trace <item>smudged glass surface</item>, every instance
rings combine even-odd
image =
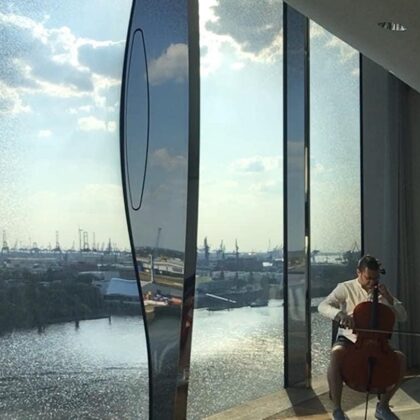
[[[200,185],[196,291],[192,341],[191,376],[188,399],[188,418],[198,419],[227,409],[281,389],[283,382],[282,246],[282,180],[282,114],[282,63],[282,2],[233,1],[227,0],[215,3],[203,1],[199,4],[200,13],[201,85]]]
[[[137,1],[133,13],[129,36],[128,51],[132,49],[131,62],[140,62],[144,55],[142,48],[132,48],[139,31],[143,34],[149,86],[144,90],[144,71],[137,66],[128,66],[125,76],[126,84],[123,90],[126,99],[132,89],[144,97],[124,102],[123,117],[126,121],[122,144],[125,174],[126,198],[129,181],[128,176],[139,171],[138,160],[144,160],[144,127],[139,130],[128,129],[146,121],[142,118],[145,105],[149,99],[150,113],[147,163],[141,207],[127,205],[133,248],[143,296],[150,356],[151,392],[151,416],[156,419],[171,418],[175,410],[175,398],[178,385],[183,385],[188,379],[185,372],[177,372],[180,355],[182,302],[184,284],[187,210],[189,117],[188,88],[188,38],[187,1],[171,2],[162,0],[153,2]],[[141,183],[136,184],[137,191],[130,190],[131,196],[139,196]],[[149,98],[144,95],[148,89]]]
[[[310,30],[311,63],[310,69],[311,159],[311,289],[313,311],[316,311],[317,304],[334,289],[337,283],[355,278],[357,261],[360,257],[361,235],[361,207],[360,136],[359,64],[359,55],[357,51],[315,23],[311,21]],[[312,315],[312,349],[313,371],[314,375],[325,374],[329,359],[329,350],[331,343],[332,322],[315,312]]]
[[[148,418],[148,380],[145,336],[124,211],[119,153],[119,106],[124,54],[131,2],[33,0],[29,1],[2,1],[0,5],[0,35],[2,42],[0,57],[0,161],[1,185],[0,217],[3,240],[0,258],[0,418]]]

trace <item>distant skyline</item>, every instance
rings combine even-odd
[[[59,230],[61,247],[70,249],[74,240],[78,247],[78,228],[95,234],[97,243],[116,242],[121,249],[129,246],[122,195],[119,150],[119,101],[123,55],[131,1],[109,2],[105,0],[35,1],[18,3],[0,3],[0,29],[4,35],[0,73],[0,140],[2,151],[0,166],[3,181],[0,186],[0,231],[6,230],[10,247],[18,240],[25,244],[30,240],[46,247],[55,244],[55,232]],[[201,149],[199,229],[198,246],[207,235],[214,248],[223,240],[228,250],[233,248],[237,238],[242,251],[266,251],[269,241],[273,247],[283,244],[282,215],[282,54],[283,32],[281,25],[282,1],[262,1],[252,7],[244,7],[243,1],[200,1],[201,59]],[[358,162],[358,53],[316,25],[311,26],[311,79],[313,84],[311,110],[313,247],[327,251],[346,251],[359,239]],[[151,60],[151,83],[155,86],[166,83],[185,84],[187,69],[182,64],[188,51],[185,44],[175,43],[161,49]],[[167,170],[180,170],[186,159],[172,149],[168,132],[168,146],[155,151],[151,161]],[[165,231],[160,239],[165,248]]]

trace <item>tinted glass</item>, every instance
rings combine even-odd
[[[106,2],[97,0],[35,1],[2,1],[0,5],[0,29],[2,44],[0,63],[0,91],[1,195],[0,212],[3,234],[0,274],[0,380],[3,385],[0,412],[1,418],[148,418],[148,377],[145,335],[124,212],[119,153],[119,104],[125,42],[132,1]]]
[[[286,371],[285,378],[287,386],[293,386],[307,383],[310,370],[308,353],[310,352],[308,332],[308,263],[307,255],[309,243],[307,220],[308,185],[307,180],[308,127],[307,123],[308,111],[308,105],[306,97],[307,79],[307,19],[290,7],[286,7],[287,33],[285,45],[286,73],[285,82],[287,93],[285,100],[287,124],[285,134],[286,159],[285,174],[287,191],[285,195],[286,231],[287,260],[285,262],[285,270],[287,289],[287,300],[285,304],[286,330],[285,344],[286,350],[285,367]]]
[[[174,412],[177,387],[184,387],[188,380],[188,372],[177,368],[180,360],[182,306],[186,268],[185,261],[187,209],[189,147],[189,99],[188,2],[171,2],[163,0],[154,2],[140,1],[136,2],[129,34],[128,59],[125,76],[123,118],[125,122],[122,147],[122,156],[124,161],[126,196],[132,243],[143,296],[147,327],[152,396],[151,403],[152,417],[158,419],[172,418]],[[139,201],[133,203],[132,197],[141,197],[141,207]],[[136,176],[137,181],[133,182],[132,173]]]
[[[126,95],[124,121],[124,131],[126,144],[127,180],[130,204],[135,211],[141,207],[144,185],[148,153],[150,112],[149,95],[149,84],[147,66],[146,47],[142,29],[137,29],[133,34],[127,60],[127,74]]]
[[[196,307],[194,315],[188,418],[198,419],[279,390],[282,386],[282,158],[282,2],[231,1],[227,0],[216,3],[201,1],[200,7],[201,79],[201,138],[198,255],[196,290]]]
[[[361,238],[360,165],[360,115],[359,92],[359,53],[312,21],[310,29],[311,55],[310,77],[311,151],[311,288],[313,312],[312,317],[312,357],[314,374],[325,373],[329,358],[329,348],[331,344],[331,321],[320,316],[315,309],[319,302],[335,288],[336,284],[356,277],[356,266],[360,253]]]

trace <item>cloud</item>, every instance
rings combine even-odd
[[[0,80],[0,114],[5,114],[12,115],[20,113],[24,113],[31,112],[30,106],[24,103],[24,102],[15,89],[11,88],[5,84]]]
[[[223,59],[223,50],[228,48],[231,56],[240,62],[274,63],[282,56],[283,44],[282,17],[282,2],[277,0],[264,0],[257,3],[252,0],[246,0],[239,2],[220,2],[216,0],[210,0],[200,5],[200,42],[202,47],[201,62],[201,73],[205,76],[216,70],[221,66]]]
[[[181,168],[186,168],[186,164],[187,164],[185,156],[179,155],[174,155],[170,154],[166,148],[162,148],[154,151],[151,157],[151,164],[160,166],[166,170],[171,171]]]
[[[115,121],[109,121],[107,124],[107,130],[110,132],[115,132],[117,126]]]
[[[245,64],[244,62],[236,62],[232,64],[231,67],[234,70],[240,70],[244,68]]]
[[[105,121],[97,119],[96,117],[90,116],[88,117],[83,117],[78,119],[78,127],[83,131],[102,131],[106,130],[106,125]]]
[[[110,41],[100,42],[86,41],[86,44],[80,46],[78,52],[78,57],[81,64],[88,67],[93,72],[113,78],[117,79],[121,79],[122,73],[122,65],[124,53],[125,41],[114,42]]]
[[[38,133],[38,138],[45,139],[51,137],[52,133],[52,131],[47,129],[43,130],[40,130]]]
[[[280,181],[272,179],[262,182],[255,183],[250,185],[250,191],[254,193],[265,193],[280,192],[282,189],[282,185]]]
[[[312,22],[310,31],[311,39],[318,42],[322,42],[323,46],[330,49],[337,51],[341,62],[346,62],[352,59],[356,55],[358,54],[358,51],[353,48],[349,45],[326,30],[321,26],[313,22]]]
[[[265,172],[282,168],[282,160],[281,156],[255,156],[253,157],[240,159],[236,160],[230,164],[231,171],[248,173],[258,172]]]
[[[170,80],[174,80],[178,82],[182,82],[187,78],[188,72],[188,48],[186,44],[179,43],[177,44],[171,44],[163,54],[156,59],[151,61],[149,68],[149,80],[152,85],[158,85]]]
[[[115,97],[109,98],[109,91],[113,88],[120,86],[124,41],[100,41],[78,37],[66,26],[50,28],[46,26],[46,21],[38,22],[28,17],[14,14],[0,13],[0,32],[2,36],[2,59],[0,63],[0,72],[3,77],[3,94],[6,86],[8,90],[0,102],[0,112],[16,113],[29,111],[29,107],[25,102],[38,95],[46,95],[59,98],[78,98],[92,102],[97,107],[108,107],[108,98],[115,104]],[[76,108],[72,108],[71,113],[75,114]]]
[[[2,78],[10,87],[17,88],[36,89],[40,86],[36,82],[30,78],[31,67],[23,60],[19,58],[15,57],[2,57],[2,62],[1,60],[0,66]],[[7,50],[7,46],[5,49]]]
[[[39,84],[43,82],[60,86],[66,87],[70,90],[80,93],[91,92],[93,88],[92,76],[91,72],[87,69],[76,68],[66,63],[57,63],[52,60],[38,58],[32,61],[29,73],[30,77],[32,77],[34,82]]]
[[[2,73],[6,69],[10,75],[13,70],[15,77],[6,80],[10,86],[36,89],[41,81],[66,86],[73,89],[83,91],[89,91],[93,89],[90,71],[79,64],[77,60],[77,50],[78,46],[77,39],[67,27],[48,29],[42,24],[24,16],[0,13],[0,28],[2,32],[3,42],[1,69]]]
[[[102,131],[115,132],[116,128],[116,121],[107,121],[101,120],[93,116],[89,116],[87,117],[82,117],[78,119],[77,123],[80,130],[85,131]]]
[[[84,112],[90,112],[93,110],[93,106],[91,105],[85,105],[77,107],[72,107],[68,109],[68,112],[71,114],[76,114]]]
[[[311,164],[311,173],[315,175],[318,175],[330,173],[333,171],[333,168],[329,167],[327,167],[323,164],[319,162],[313,163],[312,161]]]
[[[330,33],[327,31],[321,26],[313,21],[311,21],[310,26],[310,36],[311,40],[312,40],[326,36]]]
[[[234,40],[240,44],[243,50],[257,55],[271,45],[277,37],[281,28],[283,4],[283,1],[269,0],[261,0],[257,3],[253,0],[243,0],[239,1],[220,1],[212,5],[212,7],[217,18],[210,20],[207,24],[207,28],[211,31],[217,34],[231,36]]]
[[[341,60],[343,62],[345,62],[351,59],[356,55],[358,55],[358,51],[354,49],[343,41],[336,37],[331,34],[329,35],[329,39],[325,44],[325,46],[330,48],[337,49]]]

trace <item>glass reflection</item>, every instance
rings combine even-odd
[[[126,72],[124,76],[122,117],[125,122],[122,140],[122,153],[127,213],[133,250],[143,298],[148,340],[151,395],[151,418],[162,419],[173,418],[175,411],[177,388],[187,386],[188,372],[179,369],[182,307],[186,271],[185,258],[187,218],[188,168],[189,151],[188,6],[186,1],[169,3],[163,0],[151,2],[137,1],[133,10],[132,21],[128,36]],[[130,197],[138,197],[142,195],[141,206],[131,205]],[[144,51],[141,45],[135,45],[141,32],[144,42]],[[132,173],[137,177],[138,182],[132,182]],[[146,114],[146,107],[150,106],[150,114]],[[139,66],[145,56],[147,61]],[[147,165],[143,164],[147,158]]]
[[[0,5],[0,31],[2,38],[0,65],[0,136],[1,156],[0,213],[3,241],[0,257],[0,375],[1,390],[0,417],[6,418],[146,418],[148,414],[148,377],[145,335],[124,213],[119,160],[118,115],[122,68],[131,1],[109,2],[76,0],[51,2],[32,0],[23,2],[3,1]]]
[[[282,361],[283,355],[282,320],[282,122],[282,3],[267,1],[239,1],[223,0],[216,3],[200,1],[201,93],[200,189],[196,288],[191,361],[191,376],[188,399],[188,419],[200,419],[282,389]]]
[[[306,18],[285,4],[286,37],[285,42],[285,81],[286,87],[285,102],[286,106],[285,113],[286,122],[285,131],[285,178],[286,183],[285,206],[285,241],[287,252],[285,259],[285,287],[287,291],[285,305],[285,386],[308,384],[310,372],[310,356],[308,298],[308,264],[309,230],[307,214],[309,193],[307,179],[308,118],[307,87],[307,49],[308,23]]]
[[[134,33],[128,54],[127,86],[125,100],[126,99],[124,120],[126,152],[125,158],[127,163],[126,171],[127,175],[130,204],[133,210],[137,210],[141,207],[147,163],[148,152],[149,134],[150,107],[149,102],[149,82],[148,78],[146,50],[143,33],[141,29],[137,29]],[[127,139],[136,139],[136,141],[127,141]]]
[[[325,374],[329,361],[329,350],[331,343],[331,322],[317,313],[316,308],[320,301],[333,290],[336,284],[356,277],[355,268],[360,257],[361,234],[360,185],[360,121],[359,86],[359,53],[312,21],[310,25],[311,38],[310,94],[311,134],[311,238],[312,247],[311,256],[312,334],[312,355],[314,375]]]

